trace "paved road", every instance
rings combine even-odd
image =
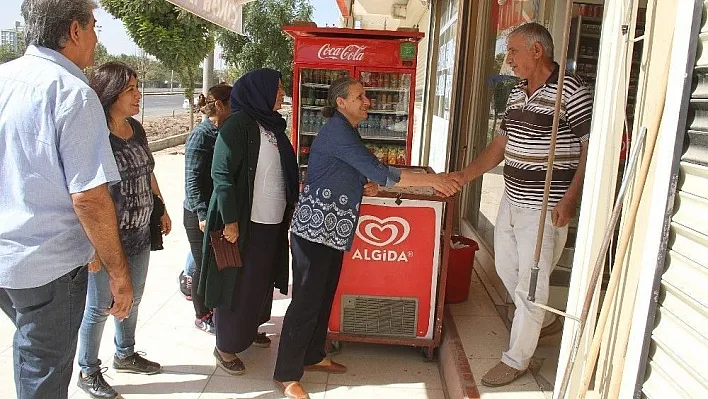
[[[165,95],[147,95],[143,96],[142,100],[144,103],[144,119],[151,119],[168,116],[173,116],[173,112],[176,114],[186,112],[186,111],[183,107],[184,96],[180,92],[179,94]],[[289,114],[290,98],[286,97],[287,103],[284,108]],[[198,96],[197,94],[194,101],[196,103]],[[139,119],[140,115],[135,116]]]
[[[149,119],[166,116],[171,116],[178,113],[185,112],[185,111],[182,107],[184,99],[183,94],[173,94],[171,95],[149,95],[143,96],[142,100],[144,103],[144,118]]]

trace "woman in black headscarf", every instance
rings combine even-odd
[[[268,347],[271,341],[262,333],[258,334],[258,326],[269,320],[274,286],[287,295],[288,281],[288,251],[287,232],[293,207],[297,199],[298,175],[295,153],[285,133],[286,121],[277,111],[281,107],[284,95],[279,71],[264,68],[249,72],[236,81],[231,92],[230,104],[233,112],[220,128],[214,151],[212,174],[214,186],[207,215],[206,231],[217,231],[222,229],[225,240],[238,243],[244,267],[218,270],[210,244],[209,234],[205,234],[199,294],[204,295],[206,306],[214,308],[214,318],[216,326],[216,346],[214,353],[217,365],[232,375],[244,374],[246,368],[236,354],[253,345]]]

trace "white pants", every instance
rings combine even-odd
[[[502,197],[496,222],[494,240],[495,264],[496,271],[513,299],[516,309],[514,315],[510,337],[509,349],[502,354],[502,362],[519,370],[525,370],[536,348],[546,311],[529,302],[527,298],[532,267],[533,267],[539,219],[542,211],[517,207],[509,203],[505,193]],[[546,217],[542,247],[539,264],[539,272],[536,291],[536,303],[546,304],[549,296],[549,280],[551,272],[561,256],[566,241],[568,226],[557,228],[552,225],[551,218],[552,209],[548,208]]]

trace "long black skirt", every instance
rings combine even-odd
[[[281,224],[262,224],[251,222],[251,229],[249,239],[243,254],[243,265],[236,279],[231,308],[221,307],[214,309],[214,319],[216,327],[216,345],[219,350],[228,353],[239,353],[251,346],[261,324],[265,323],[270,319],[272,304],[275,277],[279,259],[281,240],[285,239],[282,232]]]

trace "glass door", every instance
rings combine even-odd
[[[412,82],[412,74],[392,71],[379,71],[361,70],[359,78],[364,86],[365,92],[371,103],[367,119],[360,123],[359,130],[361,136],[367,147],[381,162],[391,165],[409,165],[408,143],[412,126],[409,113],[411,108],[410,102]]]
[[[298,163],[300,167],[300,181],[304,184],[309,157],[310,147],[319,130],[324,126],[326,119],[321,112],[326,103],[327,93],[332,82],[341,77],[348,75],[351,71],[347,69],[328,69],[320,67],[316,68],[299,68],[299,75],[298,126],[298,149],[297,153],[298,157]]]

